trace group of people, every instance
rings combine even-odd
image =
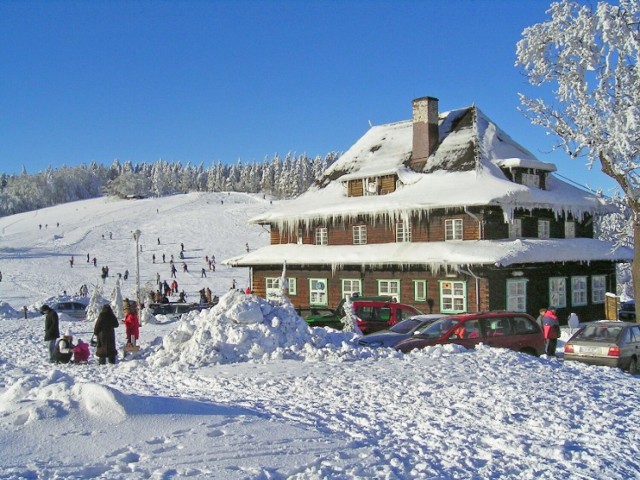
[[[40,312],[45,315],[45,341],[48,342],[49,360],[53,363],[86,363],[90,355],[89,345],[80,339],[74,345],[72,332],[68,329],[61,337],[59,329],[59,319],[57,313],[50,306],[45,304],[41,307]],[[96,351],[95,353],[98,358],[98,363],[102,365],[108,362],[115,365],[117,356],[117,347],[115,333],[120,324],[110,304],[105,304],[102,309],[95,323],[93,333],[95,340]],[[136,306],[127,299],[123,302],[125,317],[126,346],[135,346],[139,337],[139,328],[140,324]]]

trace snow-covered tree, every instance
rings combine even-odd
[[[343,331],[356,333],[357,335],[362,336],[362,332],[357,324],[357,317],[355,313],[351,296],[347,296],[343,305],[345,316],[341,318],[341,322],[343,325]]]
[[[552,4],[548,12],[550,20],[526,28],[517,46],[517,65],[521,66],[530,83],[535,86],[550,85],[553,89],[552,100],[519,96],[531,122],[543,127],[559,138],[559,146],[572,157],[586,156],[588,168],[598,163],[602,171],[616,181],[626,196],[633,218],[635,257],[633,268],[635,298],[640,298],[640,73],[638,61],[640,56],[640,2],[636,0],[620,0],[618,5],[600,1],[595,7],[565,0]],[[635,305],[640,320],[640,301]]]
[[[123,299],[121,289],[121,285],[120,278],[117,278],[115,286],[111,296],[110,301],[111,306],[116,318],[120,319],[124,318],[124,312]]]
[[[92,322],[96,322],[104,304],[104,300],[101,287],[98,283],[94,284],[89,303],[86,309],[86,320]]]

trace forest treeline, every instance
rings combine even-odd
[[[302,193],[339,157],[339,153],[332,152],[324,156],[310,157],[290,154],[283,159],[278,154],[259,163],[243,163],[240,159],[234,164],[218,163],[206,168],[203,164],[195,165],[159,160],[152,163],[113,162],[109,167],[95,162],[72,167],[50,168],[30,175],[24,168],[20,175],[0,174],[0,217],[52,206],[63,203],[108,195],[125,198],[131,196],[160,197],[177,193],[231,191],[268,194],[278,198],[292,198]]]

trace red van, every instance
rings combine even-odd
[[[422,314],[417,309],[411,306],[389,300],[365,300],[354,298],[352,302],[354,311],[357,318],[357,324],[362,333],[366,334],[386,329],[394,325],[399,322],[412,316]]]

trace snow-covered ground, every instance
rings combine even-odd
[[[220,265],[221,260],[269,243],[268,233],[257,226],[248,226],[246,220],[271,208],[268,198],[227,193],[178,195],[169,198],[128,201],[98,198],[0,219],[0,427],[0,478],[135,478],[304,479],[579,478],[640,479],[636,449],[640,442],[640,415],[634,401],[640,396],[639,378],[613,369],[563,362],[561,358],[537,358],[483,346],[471,352],[457,347],[435,347],[407,355],[358,347],[352,334],[319,329],[309,330],[285,301],[271,302],[230,289],[234,278],[239,288],[246,287],[249,272]],[[141,327],[141,352],[112,366],[98,366],[93,358],[86,365],[56,365],[48,364],[42,318],[35,308],[66,290],[71,295],[83,284],[100,284],[100,266],[109,264],[111,275],[103,286],[106,296],[113,290],[115,273],[128,269],[131,276],[123,285],[123,295],[134,297],[135,245],[130,231],[142,231],[141,282],[154,284],[157,273],[169,278],[168,262],[162,266],[161,254],[178,256],[183,241],[190,273],[178,272],[178,282],[193,301],[199,289],[208,286],[222,299],[214,309],[188,314],[178,321],[162,317]],[[90,339],[91,323],[62,316],[61,329],[72,328],[76,338]],[[217,269],[201,279],[204,255],[216,255]],[[87,253],[98,258],[98,267],[86,262]],[[23,305],[28,307],[28,319],[21,318]],[[122,345],[123,328],[116,335]]]

